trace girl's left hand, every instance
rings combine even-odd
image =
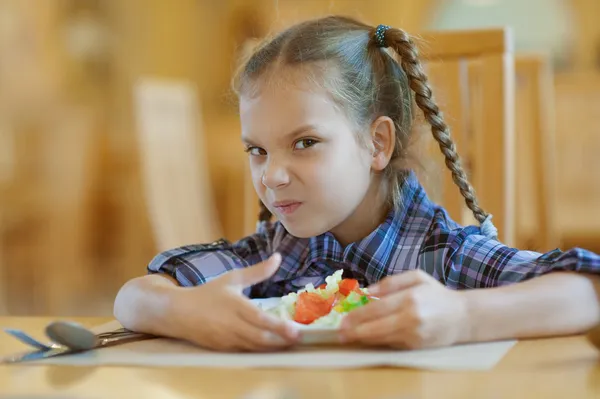
[[[415,349],[429,347],[448,346],[456,343],[469,341],[470,327],[466,298],[461,292],[448,289],[428,274],[418,269],[387,277],[378,283],[369,287],[369,294],[381,298],[353,311],[343,319],[341,330],[341,338],[343,342],[354,342],[372,345],[380,345],[406,349]]]

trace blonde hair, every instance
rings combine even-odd
[[[390,186],[391,200],[394,206],[401,206],[400,189],[407,175],[405,161],[414,118],[412,113],[413,101],[422,111],[426,120],[431,126],[431,131],[445,158],[445,164],[451,172],[453,180],[477,220],[482,223],[488,215],[478,204],[474,191],[468,180],[449,130],[433,97],[432,92],[418,55],[418,49],[409,35],[402,30],[388,27],[379,30],[351,18],[339,16],[331,16],[299,23],[285,30],[273,38],[260,44],[241,66],[234,80],[234,89],[238,95],[251,92],[260,79],[282,67],[318,67],[324,78],[319,81],[357,126],[365,127],[381,116],[387,116],[393,120],[396,131],[395,145],[390,162],[384,173]],[[270,220],[271,214],[261,201],[260,221]],[[388,49],[382,48],[383,42]]]

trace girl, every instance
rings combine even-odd
[[[581,333],[599,323],[600,256],[580,249],[542,254],[510,248],[499,243],[489,216],[478,204],[420,64],[415,45],[404,31],[380,25],[376,29],[349,18],[329,17],[294,25],[260,47],[243,66],[235,82],[240,101],[242,137],[248,152],[254,186],[263,204],[258,232],[233,244],[223,240],[211,244],[185,246],[157,255],[148,266],[150,274],[125,283],[115,300],[115,316],[126,328],[188,340],[215,350],[275,350],[295,344],[299,333],[292,325],[269,316],[252,304],[247,298],[281,296],[310,284],[320,285],[327,276],[340,269],[382,298],[350,313],[342,325],[340,340],[405,348],[419,348],[477,341]],[[413,98],[429,123],[459,189],[481,226],[462,227],[450,219],[445,210],[430,201],[411,170],[405,165],[411,130]],[[270,222],[271,214],[276,214],[278,222]]]

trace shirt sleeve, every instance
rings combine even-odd
[[[272,254],[272,240],[275,229],[274,223],[263,223],[259,228],[256,234],[246,237],[234,243],[221,239],[209,244],[198,244],[183,246],[165,251],[155,256],[146,267],[149,274],[164,273],[176,279],[181,286],[188,287],[201,285],[230,271],[253,265],[265,260]]]
[[[420,255],[420,265],[449,288],[456,289],[485,288],[513,284],[555,271],[570,271],[594,274],[600,274],[600,255],[577,247],[564,252],[558,249],[545,253],[520,250],[506,246],[496,240],[483,235],[478,227],[471,226],[449,230],[434,228],[425,242]]]

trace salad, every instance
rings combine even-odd
[[[292,320],[301,324],[322,327],[338,327],[345,314],[372,301],[374,297],[370,296],[366,288],[360,288],[358,281],[354,279],[342,278],[343,270],[339,270],[326,278],[326,283],[315,288],[313,284],[308,284],[305,288],[282,297],[277,306],[270,308],[265,311],[287,320]]]

